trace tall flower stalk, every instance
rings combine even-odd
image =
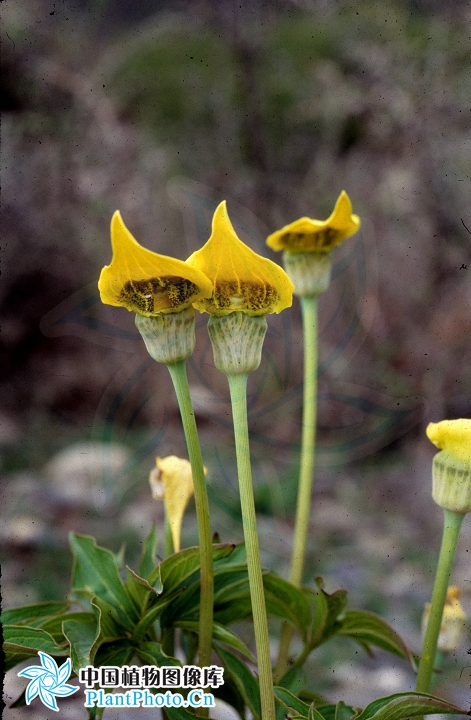
[[[311,510],[311,500],[315,463],[315,448],[317,416],[318,316],[318,297],[329,287],[332,264],[330,250],[359,229],[360,221],[357,215],[352,214],[352,205],[346,193],[342,192],[330,217],[325,222],[303,217],[269,236],[267,240],[268,246],[275,250],[284,250],[283,258],[286,270],[295,286],[294,293],[300,297],[303,326],[304,348],[303,404],[300,470],[296,514],[290,569],[290,581],[299,588],[302,583]],[[274,678],[279,679],[287,669],[290,643],[293,630],[286,622],[282,629],[278,659]]]
[[[416,691],[427,693],[431,687],[434,664],[450,576],[454,560],[461,527],[465,514],[471,511],[471,419],[460,419],[459,420],[430,423],[427,429],[428,438],[442,451],[434,456],[432,474],[433,485],[432,494],[435,502],[444,509],[444,527],[428,619],[423,643],[416,684]]]
[[[228,377],[234,426],[236,453],[242,516],[246,550],[260,688],[260,695],[262,720],[275,720],[275,712],[272,670],[267,618],[253,493],[247,413],[246,391],[248,377],[260,364],[262,346],[267,327],[265,315],[270,312],[279,312],[290,305],[292,300],[292,284],[284,271],[272,262],[257,255],[239,240],[229,219],[225,204],[221,202],[214,215],[211,237],[203,248],[192,255],[186,262],[200,270],[211,280],[213,287],[211,298],[204,298],[194,303],[197,308],[211,314],[208,329],[213,348],[215,365]]]
[[[211,295],[212,285],[204,274],[179,260],[156,254],[140,246],[124,224],[118,211],[113,216],[111,226],[111,238],[113,250],[112,262],[101,271],[99,286],[102,302],[117,306],[123,306],[136,313],[136,325],[143,338],[149,353],[156,361],[166,364],[169,370],[178,401],[193,477],[200,552],[201,584],[198,653],[199,666],[210,666],[213,614],[214,576],[208,498],[202,457],[188,384],[185,361],[193,352],[195,344],[195,313],[192,302]]]

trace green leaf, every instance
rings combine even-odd
[[[72,662],[74,672],[78,674],[79,669],[92,664],[91,656],[91,650],[98,636],[98,627],[96,619],[93,615],[83,613],[84,618],[71,618],[63,621],[63,633],[70,644],[70,655]]]
[[[104,643],[113,642],[125,639],[126,635],[126,631],[114,607],[98,596],[96,596],[92,599],[91,604],[95,614],[98,627],[98,633],[94,642],[90,650],[90,659],[92,665],[99,649]]]
[[[113,553],[106,549],[97,546],[94,538],[87,536],[80,536],[70,532],[70,543],[75,557],[72,578],[72,589],[85,591],[102,599],[115,609],[121,621],[128,629],[132,629],[139,618],[136,608],[121,579]]]
[[[319,591],[323,594],[327,602],[328,614],[326,624],[324,628],[323,635],[325,639],[336,632],[340,622],[339,617],[344,611],[347,603],[348,597],[347,591],[343,589],[339,589],[330,594],[326,593],[323,589]]]
[[[306,688],[304,688],[297,693],[299,698],[308,704],[312,704],[312,702],[315,702],[318,708],[323,705],[327,705],[328,702],[321,694]]]
[[[99,667],[105,665],[123,666],[129,664],[136,652],[136,649],[134,645],[130,640],[125,639],[121,639],[108,643],[103,643],[97,650],[92,663],[95,667]]]
[[[323,589],[323,583],[322,578],[315,578],[319,588],[316,593],[305,588],[305,597],[309,600],[313,614],[313,619],[311,625],[310,639],[308,643],[311,649],[315,648],[324,642],[338,631],[341,626],[341,621],[340,617],[344,611],[347,601],[347,591],[342,589],[337,590],[330,594],[326,593]]]
[[[103,714],[105,709],[106,708],[102,707],[92,706],[94,707],[88,707],[87,710],[88,716],[88,720],[102,720]]]
[[[453,714],[470,715],[467,711],[438,698],[427,694],[422,694],[409,692],[396,694],[376,700],[369,704],[359,715],[355,716],[355,720],[403,720],[406,718],[423,715],[442,713],[443,714]]]
[[[321,713],[315,708],[315,704],[313,703],[309,706],[308,720],[325,720],[325,719]],[[344,720],[340,718],[337,719],[336,717],[336,720]]]
[[[171,590],[181,584],[199,570],[200,564],[200,551],[199,547],[191,547],[174,554],[163,560],[159,566],[161,580],[164,590]],[[213,561],[229,556],[234,551],[234,545],[230,544],[224,544],[220,545],[213,545]],[[157,574],[157,567],[149,577],[150,584],[154,586],[154,578]]]
[[[165,708],[166,713],[171,720],[194,720],[199,716],[182,707],[174,708]]]
[[[143,549],[138,568],[139,575],[147,579],[154,569],[157,562],[158,540],[157,528],[155,523],[153,523],[150,531],[143,544]]]
[[[134,629],[133,636],[135,642],[138,643],[142,641],[152,625],[158,617],[160,617],[169,605],[171,603],[179,596],[182,591],[178,588],[170,593],[162,595],[155,605],[150,608],[137,624]],[[166,623],[162,621],[161,622],[162,627],[167,627]]]
[[[306,640],[306,634],[310,621],[310,611],[309,604],[306,599],[303,592],[287,581],[273,573],[267,573],[263,575],[263,580],[267,610],[268,614],[272,614],[285,620],[295,625],[299,631],[303,639]]]
[[[354,718],[358,712],[355,708],[348,706],[341,700],[338,704],[317,704],[316,707],[323,720],[349,720]]]
[[[147,580],[141,577],[128,567],[127,568],[127,573],[126,588],[139,609],[140,613],[144,613],[147,608],[147,605],[154,599],[158,598],[161,593],[156,590]]]
[[[214,621],[212,631],[212,638],[217,641],[221,642],[238,651],[252,662],[256,664],[256,660],[250,650],[240,638],[226,627]],[[199,631],[199,622],[195,621],[185,621],[184,620],[175,622],[175,626],[190,631],[198,633]]]
[[[224,665],[234,681],[238,689],[255,718],[259,720],[261,716],[260,693],[258,681],[242,661],[230,652],[220,647],[220,644],[215,644],[216,650]]]
[[[71,603],[77,604],[81,606],[85,612],[92,612],[91,600],[94,596],[92,592],[88,590],[74,589],[72,588],[69,593],[68,597]]]
[[[214,617],[216,621],[224,625],[228,625],[243,620],[252,616],[252,609],[250,595],[248,594],[233,600],[214,610]]]
[[[215,591],[214,589],[215,604],[222,604],[235,598],[242,594],[244,595],[248,593],[248,573],[247,566],[242,564],[235,564],[233,565],[225,565],[215,569],[214,576]]]
[[[306,677],[303,669],[293,665],[282,677],[276,686],[287,689],[297,696],[306,683]]]
[[[54,656],[69,656],[69,646],[63,647],[56,644],[50,634],[39,628],[31,628],[20,625],[4,625],[3,630],[5,659],[6,671],[19,663],[28,658],[37,656],[38,651],[42,651]]]
[[[0,616],[0,622],[4,625],[16,625],[26,623],[32,626],[35,621],[43,622],[46,617],[50,617],[64,612],[69,608],[69,603],[65,602],[44,602],[42,603],[28,605],[17,608],[8,609],[3,611]]]
[[[109,641],[123,637],[126,633],[126,629],[121,620],[115,608],[110,604],[100,597],[96,596],[90,601],[97,620],[101,638],[105,641]]]
[[[123,569],[124,565],[125,556],[126,544],[127,543],[123,542],[120,549],[117,553],[112,553],[117,568],[120,572]]]
[[[167,665],[172,666],[181,666],[181,662],[177,659],[164,653],[161,647],[161,644],[156,642],[146,642],[140,644],[136,649],[136,653],[143,662],[151,665],[155,665],[159,667]]]
[[[347,611],[341,621],[341,625],[336,634],[348,636],[362,644],[371,644],[388,651],[408,660],[413,668],[415,665],[411,653],[402,639],[384,619],[374,613],[352,610],[354,611]]]
[[[245,543],[240,543],[235,545],[233,551],[230,555],[224,557],[214,561],[214,566],[215,572],[220,568],[224,566],[227,567],[231,565],[246,565],[246,552]]]
[[[304,594],[310,605],[312,614],[312,618],[310,632],[309,646],[313,648],[322,642],[323,632],[327,622],[328,616],[328,606],[326,596],[321,590],[314,591],[308,588],[304,588]]]
[[[214,611],[217,612],[222,598],[226,602],[228,598],[243,597],[249,605],[249,612],[244,614],[244,618],[251,614],[251,606],[247,570],[246,566],[222,566],[215,571],[214,578]],[[164,621],[166,625],[172,624],[175,618],[187,620],[199,619],[200,595],[200,577],[194,575],[187,580],[186,587],[176,602],[172,603],[165,615]],[[236,622],[239,618],[234,616],[230,622]]]
[[[225,612],[225,617],[229,617],[229,622],[235,622],[251,615],[251,606],[247,570],[246,566],[242,565],[232,566],[219,566],[214,572],[214,613]],[[199,617],[200,589],[200,581],[198,577],[193,583],[189,578],[187,587],[178,600],[170,607],[165,619],[167,624],[171,623],[176,616],[180,619],[191,620]],[[240,605],[231,605],[229,611],[227,602],[242,598],[244,606],[242,613],[235,611]]]
[[[302,701],[287,689],[279,686],[275,686],[274,691],[275,697],[282,706],[287,709],[290,714],[295,714],[307,718],[309,713],[310,706]]]
[[[306,681],[303,669],[299,667],[293,666],[281,678],[278,683],[278,687],[289,690],[292,694],[298,697],[299,693],[305,684]],[[276,708],[276,716],[277,720],[283,720],[285,713],[284,707],[279,704]]]
[[[68,641],[63,632],[63,625],[64,621],[74,620],[88,622],[92,622],[96,625],[95,617],[93,613],[79,612],[67,613],[58,615],[47,620],[40,625],[40,627],[52,636],[56,643],[60,644],[64,644]]]

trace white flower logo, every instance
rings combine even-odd
[[[18,675],[32,679],[27,687],[25,696],[26,704],[30,704],[33,699],[38,695],[45,706],[52,710],[56,711],[60,710],[57,705],[55,696],[62,697],[68,696],[76,692],[80,688],[66,684],[71,672],[71,662],[70,658],[59,668],[53,658],[46,653],[39,651],[38,654],[41,660],[41,666],[30,666],[19,672]]]

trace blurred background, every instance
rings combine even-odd
[[[325,220],[344,188],[362,219],[362,231],[335,250],[334,282],[320,302],[319,447],[306,582],[322,572],[329,591],[346,586],[352,606],[382,613],[418,653],[422,607],[430,595],[443,519],[430,496],[432,447],[423,433],[428,421],[471,416],[471,4],[466,0],[279,0],[236,2],[212,0],[70,0],[3,1],[3,18],[3,265],[1,286],[2,362],[0,425],[2,487],[3,607],[61,598],[67,590],[71,567],[67,531],[95,534],[99,543],[117,551],[124,541],[131,566],[153,519],[162,524],[163,508],[151,503],[147,478],[157,455],[186,455],[178,413],[167,369],[149,360],[130,312],[101,305],[95,285],[102,265],[110,263],[109,221],[116,208],[141,245],[184,259],[207,240],[214,207],[224,198],[239,236],[255,250],[281,262],[263,243],[270,232],[303,215]],[[249,403],[255,487],[264,564],[284,575],[288,573],[295,495],[301,410],[302,348],[299,305],[296,298],[291,309],[270,318],[262,365],[251,378]],[[225,378],[213,366],[204,316],[198,318],[197,350],[188,367],[208,474],[213,527],[224,541],[242,540],[228,393]],[[362,705],[379,695],[411,688],[414,680],[406,665],[380,653],[373,661],[352,647],[333,643],[313,657],[309,672],[328,697]],[[450,658],[435,691],[463,705],[469,702],[468,639]],[[470,522],[465,521],[452,580],[461,587],[463,604],[471,612]],[[184,526],[183,545],[197,542],[193,510]],[[21,708],[14,717],[25,717],[35,709]]]

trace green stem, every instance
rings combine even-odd
[[[191,400],[186,372],[185,361],[181,361],[174,364],[167,365],[173,382],[179,406],[193,477],[200,552],[201,579],[198,658],[200,667],[211,665],[211,648],[213,613],[214,580],[212,546],[208,497],[204,469],[194,413]]]
[[[275,716],[273,681],[265,600],[256,522],[256,517],[252,483],[246,401],[247,374],[227,375],[229,384],[231,398],[235,439],[242,517],[247,556],[247,562],[252,608],[259,678],[262,720],[274,720]]]
[[[307,541],[311,511],[311,501],[315,454],[315,439],[317,416],[317,374],[318,352],[317,310],[318,302],[318,296],[300,297],[303,323],[304,349],[304,365],[303,408],[299,482],[296,515],[290,573],[290,581],[297,587],[301,587],[305,558]],[[287,669],[289,646],[293,631],[291,626],[285,623],[282,629],[278,659],[275,671],[275,676],[278,680]]]
[[[430,686],[438,639],[449,580],[454,559],[461,526],[465,514],[444,509],[444,525],[442,541],[437,567],[429,617],[423,643],[416,684],[416,692],[428,693]]]
[[[429,689],[429,693],[433,693],[434,688],[442,669],[445,659],[445,653],[437,649],[434,660],[433,666],[433,670],[430,684]]]

